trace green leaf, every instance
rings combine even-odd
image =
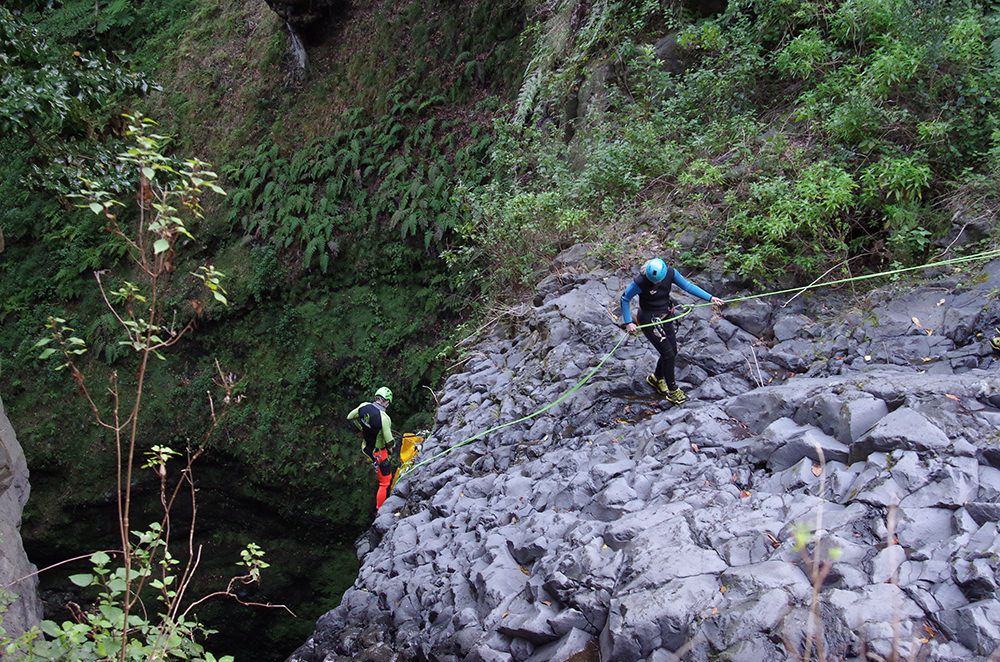
[[[94,576],[90,574],[77,574],[69,576],[69,580],[74,584],[81,587],[86,587],[91,585],[94,581]]]
[[[41,360],[47,359],[57,352],[57,350],[53,348],[46,348],[41,354],[38,358]]]
[[[110,556],[106,553],[102,551],[98,551],[91,555],[90,562],[95,565],[106,565],[110,560]]]
[[[43,632],[50,637],[57,639],[63,632],[55,622],[48,620],[43,620],[40,625]]]
[[[163,253],[169,249],[169,241],[165,239],[159,239],[154,242],[154,253],[157,254]]]
[[[93,202],[89,204],[89,208],[96,214],[100,214],[104,212],[105,209],[104,206],[97,202]]]
[[[152,167],[145,166],[141,168],[143,174],[147,179],[152,180],[155,176],[155,172]]]
[[[50,338],[42,338],[33,345],[33,348],[39,348],[44,346],[50,343],[52,339]]]

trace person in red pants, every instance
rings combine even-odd
[[[386,411],[392,400],[392,391],[385,386],[376,390],[374,401],[363,403],[349,413],[347,417],[362,433],[361,451],[371,461],[378,480],[376,495],[376,509],[380,508],[388,496],[391,486],[393,473],[390,459],[394,444],[391,427],[391,420]]]

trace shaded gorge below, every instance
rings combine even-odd
[[[283,660],[310,634],[319,615],[335,606],[356,577],[358,566],[353,543],[360,531],[305,514],[295,505],[304,498],[300,491],[273,485],[257,485],[247,479],[245,468],[234,461],[203,457],[194,466],[197,497],[195,548],[203,546],[201,565],[189,593],[192,600],[225,588],[230,578],[241,573],[240,551],[251,541],[263,548],[270,567],[264,570],[261,585],[237,589],[242,600],[286,605],[296,617],[281,609],[245,607],[228,598],[211,599],[196,611],[200,619],[210,630],[218,630],[204,644],[214,655],[233,655],[238,660],[262,661]],[[63,477],[41,470],[31,472],[32,497],[26,510],[23,527],[24,546],[30,559],[40,568],[93,551],[120,547],[114,493],[110,490],[104,499],[39,513],[66,487]],[[73,618],[67,604],[88,605],[94,598],[93,590],[77,587],[68,580],[69,575],[90,571],[86,561],[56,568],[41,575],[39,589],[47,618],[60,622]],[[133,495],[132,530],[141,530],[161,516],[156,483],[147,479],[148,471],[141,474]],[[187,533],[191,517],[190,497],[184,494],[174,507],[172,554],[186,561]]]

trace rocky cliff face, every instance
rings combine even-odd
[[[28,560],[22,546],[20,528],[23,507],[29,496],[28,470],[22,450],[0,400],[0,586],[6,587],[16,598],[3,617],[2,626],[9,636],[17,636],[38,623],[42,615],[41,603],[37,593],[37,576],[14,582],[32,573],[37,569]]]
[[[857,301],[848,292],[805,294],[783,308],[776,299],[734,305],[719,318],[704,308],[680,322],[680,377],[694,399],[681,408],[668,408],[642,382],[656,360],[645,339],[629,340],[582,390],[533,420],[494,433],[412,473],[385,504],[360,549],[364,567],[339,606],[320,619],[313,637],[289,659],[300,662],[341,660],[670,660],[681,650],[691,659],[786,660],[805,647],[813,630],[829,660],[915,652],[931,660],[983,659],[1000,646],[1000,603],[996,596],[1000,549],[1000,365],[980,334],[1000,321],[1000,261],[978,273],[946,273],[919,287],[888,286]],[[609,317],[626,282],[617,274],[579,267],[544,280],[532,305],[501,321],[473,351],[465,372],[448,378],[426,456],[502,421],[513,420],[554,400],[600,360],[622,334]],[[813,585],[822,587],[814,607]]]

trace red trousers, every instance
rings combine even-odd
[[[388,463],[389,453],[387,449],[375,450],[373,454],[377,462],[375,466],[378,482],[376,494],[376,509],[381,508],[390,491],[393,473],[391,467]],[[383,473],[380,467],[384,462],[389,471]]]

